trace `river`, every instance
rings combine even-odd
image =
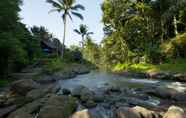
[[[61,90],[64,89],[68,89],[72,91],[78,87],[79,86],[84,86],[97,94],[99,94],[104,97],[104,102],[102,103],[98,103],[97,107],[96,107],[92,109],[87,109],[95,115],[94,117],[97,118],[113,118],[113,108],[115,108],[123,106],[130,106],[128,107],[140,106],[154,110],[154,109],[163,110],[161,109],[166,109],[172,105],[177,105],[177,100],[179,104],[184,102],[180,107],[185,107],[186,89],[186,83],[177,82],[173,81],[154,80],[150,79],[140,78],[125,77],[120,75],[114,74],[108,72],[98,71],[92,71],[91,73],[83,75],[80,75],[72,79],[64,80],[59,81],[59,85],[61,86]],[[109,88],[117,88],[115,89],[120,90],[122,91],[118,93],[114,91],[109,92],[109,94],[108,94],[104,92],[109,90]],[[99,113],[99,117],[95,116],[98,115]],[[150,94],[149,93],[148,95],[149,91],[151,91]]]

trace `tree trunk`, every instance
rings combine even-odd
[[[65,48],[65,44],[66,32],[66,14],[63,20],[64,20],[64,31],[63,38],[62,51],[62,55],[61,53],[62,60],[64,58]]]
[[[161,43],[165,42],[164,41],[164,26],[162,18],[161,17],[161,22],[160,20],[161,26]]]
[[[174,32],[176,36],[178,34],[177,25],[177,20],[175,15],[173,20],[174,28]]]
[[[82,48],[84,48],[84,35],[82,35]]]

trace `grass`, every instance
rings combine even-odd
[[[168,72],[185,73],[186,75],[186,59],[179,59],[174,62],[176,63],[165,63],[157,65],[149,64],[145,63],[133,64],[117,64],[115,67],[114,65],[113,71],[116,71],[127,70],[141,72],[157,72],[161,71]]]

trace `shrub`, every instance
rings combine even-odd
[[[186,33],[182,34],[181,34],[176,37],[177,38],[172,39],[168,42],[166,42],[161,45],[162,51],[168,58],[186,58]]]

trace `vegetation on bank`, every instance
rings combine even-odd
[[[134,64],[129,64],[123,63],[125,64],[118,64],[115,66],[114,66],[112,70],[115,71],[121,71],[125,70],[137,72],[170,72],[181,73],[186,74],[186,59],[182,59],[180,60],[176,60],[175,63],[171,62],[173,63],[169,62],[171,63],[155,64],[142,63]]]

